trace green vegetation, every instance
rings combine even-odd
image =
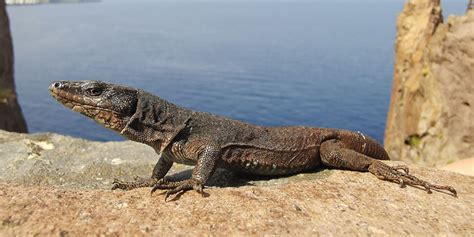
[[[440,132],[436,134],[436,137],[441,140],[442,138],[443,140],[444,136],[442,132]]]
[[[419,147],[421,143],[421,137],[418,135],[411,135],[409,138],[408,144],[409,142],[410,147],[415,148],[419,148]]]
[[[0,103],[7,103],[8,99],[15,98],[16,95],[15,94],[13,90],[11,89],[6,89],[0,88]]]
[[[422,71],[422,76],[425,78],[427,78],[429,74],[429,69],[427,68],[423,68]]]

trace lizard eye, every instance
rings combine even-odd
[[[90,88],[85,91],[91,96],[97,96],[101,95],[103,91],[102,88],[96,87],[94,88]]]

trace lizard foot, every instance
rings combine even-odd
[[[190,179],[182,181],[174,182],[173,182],[162,180],[161,180],[156,184],[154,186],[151,191],[152,195],[156,190],[161,189],[170,189],[164,193],[165,195],[165,202],[169,196],[182,192],[186,192],[186,191],[194,189],[195,190],[199,193],[204,196],[203,188],[203,184],[199,181],[194,179]]]
[[[371,164],[368,169],[371,174],[375,175],[378,179],[386,180],[400,184],[400,187],[404,187],[407,185],[415,187],[422,187],[429,193],[433,192],[430,190],[446,190],[452,193],[456,198],[457,192],[453,187],[449,186],[444,186],[430,183],[426,181],[420,179],[412,175],[408,174],[409,170],[406,166],[397,166],[391,167],[379,161],[376,161]],[[404,172],[398,171],[403,170]]]
[[[143,187],[151,187],[158,183],[159,182],[157,179],[153,178],[146,178],[135,177],[134,181],[123,181],[116,179],[112,182],[112,190],[119,189],[126,190],[130,190]]]

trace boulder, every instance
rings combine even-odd
[[[423,190],[411,187],[401,188],[396,184],[378,179],[370,173],[336,170],[323,170],[281,178],[267,179],[239,175],[225,170],[217,170],[207,186],[204,197],[191,190],[166,202],[160,192],[150,195],[150,188],[142,188],[130,191],[110,190],[113,178],[132,179],[137,175],[145,177],[149,175],[158,157],[150,147],[129,141],[121,142],[96,142],[49,133],[29,135],[0,131],[0,236],[27,235],[101,235],[157,235],[161,236],[218,235],[353,235],[363,236],[384,235],[470,235],[473,229],[474,187],[474,177],[453,173],[432,168],[411,167],[411,173],[430,181],[454,186],[458,192],[457,198],[446,193],[436,192],[429,194]],[[176,179],[190,177],[190,166],[174,165],[171,174]],[[387,162],[393,166],[402,162]]]

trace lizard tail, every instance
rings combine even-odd
[[[384,160],[388,160],[390,159],[388,154],[381,144],[380,144],[374,139],[358,131],[357,132],[347,131],[340,131],[339,138],[344,143],[346,147],[360,153],[375,159]]]

